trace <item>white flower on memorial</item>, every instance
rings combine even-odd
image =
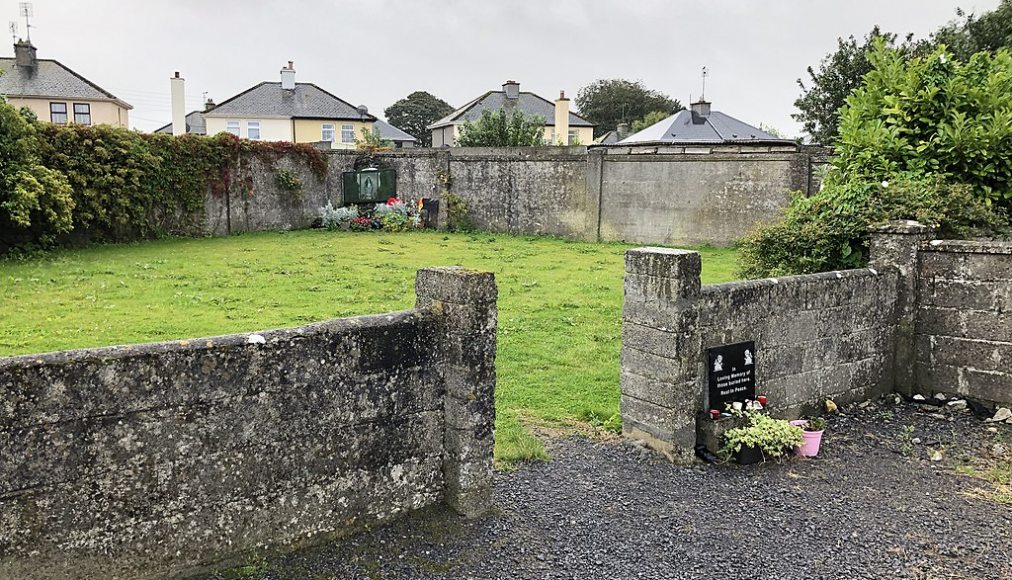
[[[259,334],[252,334],[248,336],[247,343],[250,344],[265,344],[266,342],[265,337]]]
[[[887,180],[883,180],[881,183],[882,188],[883,187],[887,187],[889,186],[889,182]]]
[[[945,54],[944,53],[939,55],[939,61],[941,64],[945,64],[947,61]]]

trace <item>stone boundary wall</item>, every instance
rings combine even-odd
[[[468,516],[480,515],[491,503],[495,367],[496,287],[493,275],[448,268],[420,270],[416,280],[416,310],[339,320],[259,333],[3,358],[0,367],[0,578],[35,580],[62,578],[97,580],[176,577],[204,570],[211,565],[240,563],[251,550],[280,549],[334,538],[441,500]]]
[[[963,395],[984,403],[1002,405],[1012,403],[1012,242],[930,241],[931,229],[916,222],[897,221],[875,229],[871,234],[870,268],[701,286],[699,253],[663,248],[641,248],[627,251],[621,359],[621,409],[624,432],[680,462],[692,461],[697,439],[713,447],[715,430],[708,419],[700,420],[710,407],[707,397],[707,348],[755,340],[756,392],[770,397],[770,413],[790,419],[816,410],[827,397],[843,404],[895,391],[905,395],[942,393]]]
[[[466,201],[472,222],[480,230],[517,234],[562,236],[591,241],[624,241],[644,243],[730,244],[750,231],[756,223],[774,220],[789,201],[789,191],[799,190],[808,193],[818,190],[818,168],[829,160],[828,149],[808,146],[751,147],[739,146],[631,148],[610,146],[606,147],[552,147],[408,149],[377,154],[376,159],[398,171],[398,193],[403,199],[442,198],[446,190]],[[252,192],[208,197],[205,212],[206,230],[216,235],[248,231],[308,228],[326,203],[342,203],[342,172],[350,170],[361,151],[328,151],[328,174],[321,181],[303,164],[284,158],[277,165],[294,173],[305,184],[300,194],[279,190],[272,171],[254,159]]]
[[[984,401],[1006,405],[1012,403],[1012,243],[961,241],[936,241],[920,245],[918,257],[916,340],[917,383],[925,394],[954,393]]]
[[[808,196],[820,188],[821,167],[829,161],[829,150],[821,147],[788,145],[770,146],[726,145],[612,147],[592,149],[588,180],[597,185],[598,197],[596,238],[602,241],[621,241],[655,244],[705,244],[728,245],[750,232],[756,225],[775,221],[790,202],[791,192],[800,191]]]
[[[708,408],[706,381],[706,351],[713,346],[755,340],[757,392],[770,397],[772,412],[794,418],[832,398],[848,402],[892,390],[897,274],[868,269],[701,286],[699,253],[661,248],[643,248],[627,251],[621,363],[621,410],[625,435],[641,439],[680,463],[693,460],[698,415]]]

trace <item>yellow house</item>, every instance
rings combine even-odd
[[[593,124],[569,110],[569,100],[563,91],[554,103],[534,93],[520,91],[520,83],[510,80],[502,85],[502,91],[489,91],[427,127],[432,133],[432,147],[454,146],[460,134],[460,128],[466,122],[477,121],[484,110],[497,111],[501,109],[518,110],[529,116],[540,116],[545,122],[543,139],[546,145],[587,145],[593,143]]]
[[[202,113],[206,133],[210,136],[224,131],[246,139],[303,143],[329,142],[334,149],[354,149],[364,127],[371,132],[377,120],[364,106],[356,107],[311,83],[296,83],[293,62],[281,70],[281,82],[262,82]]]
[[[36,48],[28,41],[18,41],[15,45],[15,58],[0,58],[0,92],[12,106],[17,108],[26,107],[32,110],[40,120],[60,124],[73,123],[87,125],[106,124],[126,128],[129,120],[128,113],[133,107],[55,60],[36,58]]]

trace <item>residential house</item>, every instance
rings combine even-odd
[[[404,148],[412,148],[416,146],[418,140],[406,132],[382,120],[377,119],[374,125],[374,129],[378,131],[380,138],[392,142],[397,149]]]
[[[569,100],[562,91],[559,98],[554,103],[534,93],[520,91],[520,83],[510,80],[503,84],[501,91],[488,91],[445,117],[427,127],[432,132],[432,147],[442,147],[455,145],[462,125],[466,122],[473,122],[480,118],[483,111],[518,110],[528,115],[540,116],[545,120],[544,141],[549,144],[565,145],[574,144],[592,144],[594,124],[576,114],[569,111]]]
[[[778,137],[721,112],[711,110],[711,103],[701,99],[691,104],[690,109],[680,111],[669,117],[619,141],[618,145],[643,144],[713,144],[717,143],[750,144],[796,144],[793,140]]]
[[[363,128],[371,131],[377,119],[363,106],[356,107],[312,83],[296,83],[294,64],[290,61],[282,70],[280,82],[262,82],[220,103],[202,113],[206,134],[212,135],[225,131],[247,139],[304,143],[329,142],[333,148],[354,148]],[[173,95],[179,95],[173,102],[173,126],[179,125],[174,134],[184,133],[186,122],[181,114],[182,88],[182,78],[173,78]]]
[[[37,49],[28,41],[20,40],[14,44],[15,57],[0,58],[0,92],[13,107],[26,107],[32,110],[40,120],[62,125],[70,123],[89,125],[105,124],[127,128],[129,120],[128,113],[133,107],[56,60],[36,58]]]

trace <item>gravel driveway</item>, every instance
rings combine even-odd
[[[1001,425],[995,432],[968,411],[951,411],[926,405],[876,403],[831,418],[820,458],[744,467],[729,465],[674,466],[632,444],[616,441],[595,443],[579,437],[551,440],[552,462],[527,464],[514,472],[497,475],[494,515],[467,522],[441,509],[428,509],[381,529],[338,544],[279,557],[251,577],[276,579],[385,578],[489,578],[534,579],[546,578],[745,579],[1012,578],[1012,507],[980,497],[974,489],[995,489],[992,483],[954,473],[957,465],[993,460],[1012,444],[1012,426]]]

